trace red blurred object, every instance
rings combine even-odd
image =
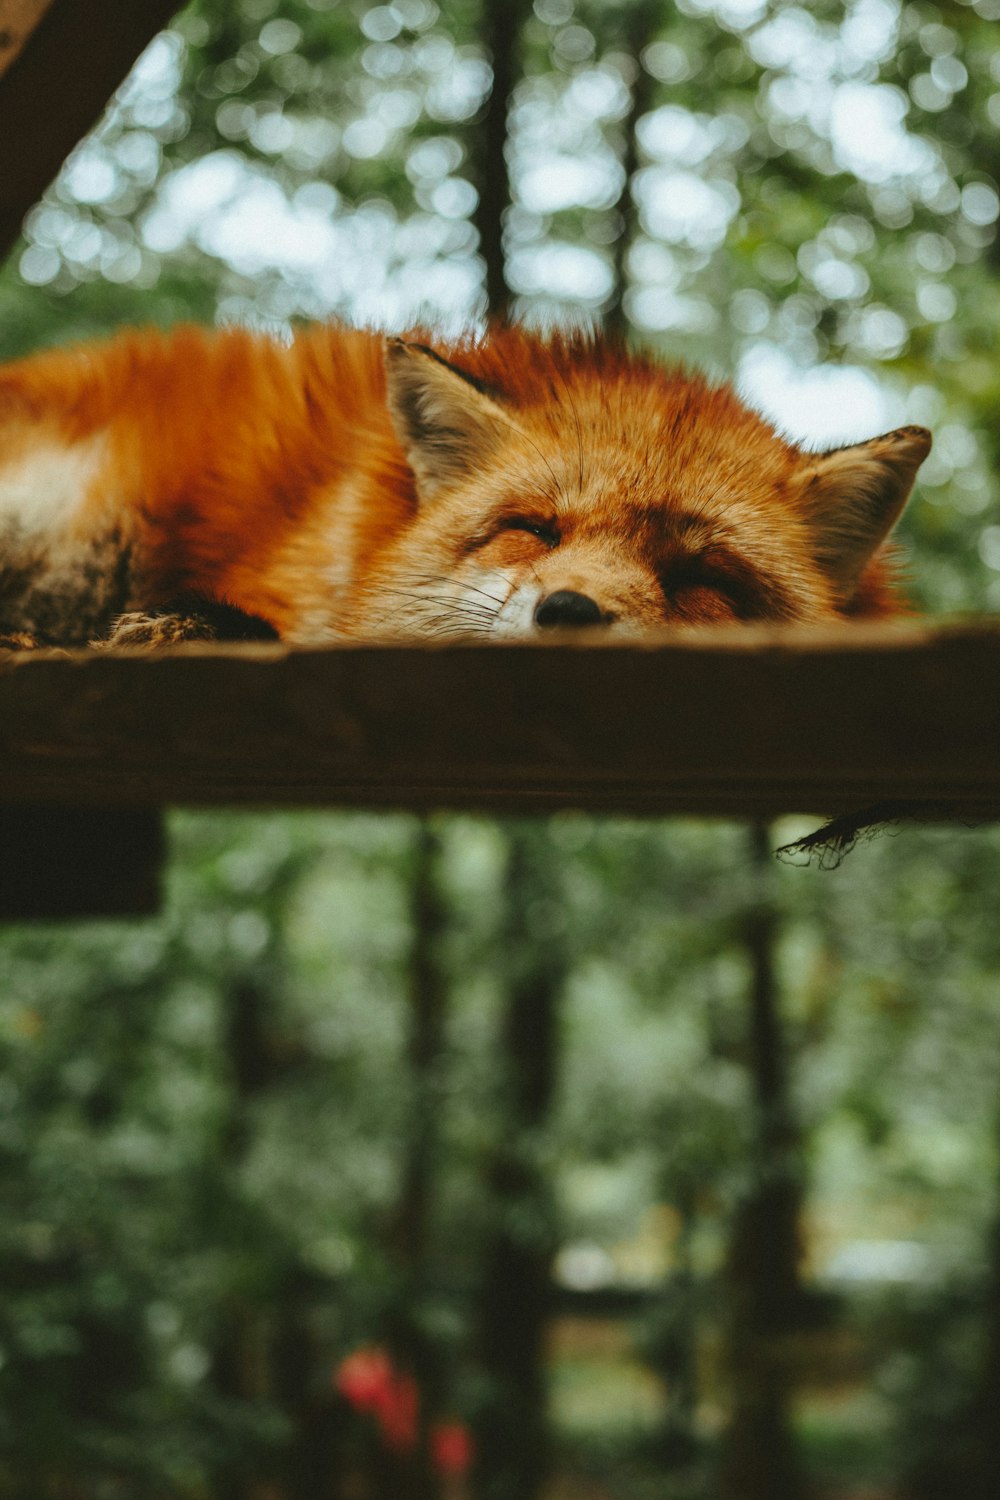
[[[410,1451],[416,1447],[418,1438],[418,1419],[419,1395],[416,1383],[412,1377],[405,1373],[394,1374],[381,1399],[376,1414],[386,1446],[398,1452]]]
[[[379,1345],[358,1348],[343,1359],[332,1375],[335,1388],[356,1411],[373,1414],[386,1447],[398,1453],[414,1452],[418,1442],[419,1391],[415,1380],[409,1373],[396,1370],[388,1352]],[[444,1477],[460,1477],[469,1471],[474,1455],[471,1433],[463,1423],[453,1420],[436,1423],[429,1433],[430,1459],[435,1470]]]
[[[386,1351],[376,1346],[358,1349],[347,1355],[334,1372],[333,1382],[335,1387],[348,1403],[360,1411],[378,1412],[394,1380],[392,1364]]]
[[[460,1477],[469,1471],[474,1455],[474,1446],[468,1427],[457,1421],[437,1423],[430,1432],[430,1448],[433,1467],[444,1477]]]
[[[335,1370],[333,1380],[335,1387],[355,1410],[372,1414],[376,1419],[386,1446],[401,1453],[416,1448],[419,1395],[415,1380],[406,1372],[397,1372],[387,1351],[377,1345],[353,1350]]]

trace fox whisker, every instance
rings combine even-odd
[[[491,610],[477,601],[464,599],[461,595],[452,596],[431,594],[423,591],[392,588],[383,591],[389,595],[408,599],[430,606],[440,606],[454,610],[463,610],[469,613],[478,613],[485,617],[492,618],[499,610],[503,601],[494,601],[496,608]]]
[[[383,589],[383,595],[410,601],[421,607],[406,621],[407,633],[415,623],[419,623],[419,632],[422,638],[489,636],[502,603],[481,591],[492,607],[458,593],[431,592],[429,588],[396,588]],[[391,608],[384,608],[374,623],[381,627],[392,627],[398,620]],[[449,580],[435,577],[426,580],[437,589]]]
[[[470,583],[464,581],[461,586],[462,593],[470,591],[481,595],[500,608],[504,601],[488,591]],[[436,585],[441,584],[453,586],[453,581],[442,575],[428,575],[428,576],[416,579],[417,582]]]

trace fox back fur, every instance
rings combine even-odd
[[[275,635],[293,642],[473,638],[514,640],[557,626],[595,626],[632,635],[657,626],[739,620],[792,621],[889,612],[895,609],[892,558],[884,546],[931,442],[925,429],[910,426],[850,447],[811,453],[784,439],[732,390],[597,336],[500,328],[450,344],[421,331],[402,339],[321,323],[298,332],[288,344],[242,328],[125,332],[104,342],[35,355],[0,369],[0,634],[9,644],[162,643],[197,635]]]

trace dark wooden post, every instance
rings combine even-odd
[[[165,841],[161,816],[155,810],[21,805],[0,807],[0,921],[150,915],[158,910]]]

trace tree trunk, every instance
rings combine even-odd
[[[539,1493],[549,1467],[544,1358],[544,1343],[550,1296],[551,1261],[556,1245],[554,1202],[543,1158],[543,1135],[556,1087],[558,1035],[558,1001],[565,973],[558,875],[548,827],[542,823],[516,822],[507,824],[508,856],[504,942],[508,979],[500,1042],[505,1109],[487,1174],[492,1198],[492,1231],[485,1255],[479,1314],[480,1346],[488,1393],[478,1426],[478,1494],[482,1500],[530,1500]]]
[[[521,27],[529,8],[525,0],[482,0],[481,33],[491,61],[493,80],[490,95],[478,124],[476,157],[478,202],[474,217],[485,267],[485,286],[487,309],[490,315],[502,319],[508,313],[511,292],[507,279],[503,240],[503,219],[512,199],[506,158],[507,128],[511,99],[517,76]]]
[[[622,189],[614,210],[620,221],[620,231],[614,245],[614,291],[605,315],[606,326],[619,333],[627,332],[628,322],[624,308],[627,255],[635,238],[637,211],[633,190],[634,180],[640,162],[636,129],[638,122],[651,108],[655,85],[654,77],[642,66],[641,55],[655,37],[662,22],[664,9],[658,0],[640,0],[626,14],[625,47],[634,67],[629,112],[622,125],[624,142],[622,158],[623,178]]]
[[[556,1050],[556,1004],[564,972],[560,916],[553,902],[554,858],[547,826],[528,821],[507,823],[508,854],[504,943],[507,967],[507,989],[500,1041],[504,1088],[504,1119],[486,1171],[493,1219],[482,1268],[478,1325],[486,1392],[477,1426],[477,1493],[481,1500],[531,1500],[539,1491],[548,1468],[548,1439],[545,1415],[544,1338],[554,1237],[551,1191],[539,1155],[540,1134],[547,1118],[555,1084]],[[480,129],[478,228],[485,267],[488,312],[500,318],[508,313],[510,297],[503,243],[503,220],[512,200],[506,158],[508,120],[526,0],[483,0],[483,35],[493,63],[493,88]]]
[[[790,1337],[800,1310],[799,1257],[799,1215],[801,1191],[796,1132],[788,1087],[774,958],[778,915],[772,894],[768,829],[756,824],[751,831],[751,850],[759,897],[746,916],[744,941],[751,965],[749,1064],[753,1081],[755,1132],[750,1167],[752,1178],[734,1216],[727,1265],[728,1314],[727,1347],[732,1406],[725,1446],[720,1494],[727,1500],[795,1500],[804,1492],[790,1421],[792,1371]]]
[[[981,1315],[984,1343],[978,1375],[962,1429],[950,1445],[950,1453],[943,1453],[935,1466],[944,1483],[939,1480],[938,1491],[943,1494],[954,1483],[966,1500],[996,1500],[1000,1470],[1000,1424],[997,1419],[1000,1408],[1000,1216],[997,1216],[991,1235],[989,1276]]]
[[[202,1191],[211,1196],[204,1209],[219,1222],[221,1204],[239,1197],[233,1183],[249,1147],[251,1131],[249,1110],[253,1100],[273,1083],[276,1072],[272,1043],[266,1020],[272,999],[266,982],[247,975],[231,980],[223,992],[223,1043],[230,1076],[230,1105],[220,1133],[218,1163],[207,1163]],[[237,1293],[230,1297],[219,1319],[211,1354],[210,1386],[213,1394],[228,1403],[252,1406],[269,1396],[270,1381],[265,1314],[260,1307]],[[212,1489],[218,1500],[251,1500],[262,1456],[231,1452],[213,1466]],[[268,1472],[281,1465],[280,1456],[268,1454]],[[233,1217],[240,1213],[243,1205],[234,1203]]]
[[[664,1200],[670,1202],[678,1215],[678,1231],[673,1245],[673,1267],[661,1290],[645,1342],[648,1362],[664,1383],[667,1401],[654,1446],[658,1459],[668,1473],[674,1474],[692,1461],[698,1450],[695,1422],[698,1395],[697,1364],[698,1290],[696,1273],[692,1257],[692,1241],[696,1220],[697,1182],[693,1174],[686,1173],[681,1177],[672,1172],[663,1189]]]
[[[427,1292],[430,1223],[438,1154],[438,1130],[442,1058],[447,999],[446,986],[439,959],[439,943],[447,920],[439,886],[440,839],[432,823],[422,819],[417,833],[409,882],[413,939],[409,968],[409,1027],[407,1057],[411,1105],[398,1199],[390,1230],[390,1251],[396,1274],[395,1294],[389,1313],[389,1343],[394,1365],[415,1382],[418,1398],[415,1450],[401,1453],[399,1463],[387,1465],[385,1500],[436,1500],[440,1487],[430,1461],[429,1424],[439,1397],[440,1374],[434,1348],[423,1327],[422,1305]]]

